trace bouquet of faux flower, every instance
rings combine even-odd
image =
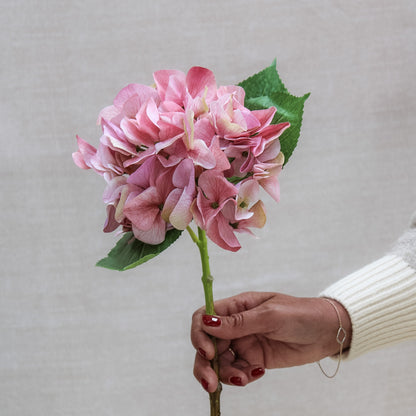
[[[207,314],[214,314],[211,276],[208,262],[207,237],[219,246],[230,251],[236,251],[241,247],[236,233],[252,233],[251,229],[264,227],[266,219],[264,204],[259,198],[259,191],[262,187],[274,200],[279,201],[278,175],[295,148],[300,131],[304,102],[309,94],[299,97],[291,96],[280,79],[274,64],[236,86],[217,86],[214,74],[206,68],[192,67],[187,74],[174,70],[162,70],[154,73],[154,86],[130,84],[119,92],[111,105],[101,110],[98,120],[103,132],[97,149],[77,136],[79,150],[73,154],[74,161],[81,169],[92,169],[104,177],[107,184],[103,198],[107,208],[107,217],[104,227],[105,233],[119,229],[123,236],[107,257],[99,261],[96,265],[118,270],[125,270],[143,263],[169,247],[186,228],[200,250]],[[219,390],[211,395],[211,415],[219,415]],[[191,227],[192,220],[197,225],[197,234]],[[214,360],[213,365],[218,373],[218,362]]]

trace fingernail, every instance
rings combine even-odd
[[[198,352],[202,357],[206,358],[206,353],[202,348],[198,348]]]
[[[219,317],[210,315],[203,315],[202,318],[204,324],[208,326],[215,327],[217,327],[221,325],[221,320]]]
[[[242,379],[240,377],[234,376],[230,378],[230,383],[231,383],[237,386],[242,386]]]
[[[251,373],[252,376],[254,377],[258,377],[264,374],[265,372],[265,370],[263,368],[259,367],[260,368],[253,369]]]
[[[201,378],[201,384],[203,388],[207,391],[208,391],[208,387],[209,385],[207,381],[203,378]]]

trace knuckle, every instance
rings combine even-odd
[[[233,328],[238,329],[243,327],[244,325],[244,317],[242,313],[235,313],[230,316],[230,326]]]
[[[252,292],[249,291],[245,291],[241,293],[240,294],[239,296],[243,298],[247,298],[251,297],[252,293]]]

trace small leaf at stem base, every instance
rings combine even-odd
[[[181,230],[173,229],[167,232],[165,240],[161,244],[155,245],[150,245],[135,239],[132,232],[128,232],[119,240],[114,248],[108,253],[107,257],[100,260],[96,265],[102,267],[114,270],[123,271],[133,268],[151,259],[159,254],[170,246],[174,242],[178,239],[182,232]]]

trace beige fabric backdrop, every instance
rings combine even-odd
[[[235,83],[270,64],[276,56],[279,70],[289,89],[296,94],[313,93],[307,103],[301,144],[281,177],[282,201],[277,206],[267,197],[268,223],[257,239],[243,238],[243,249],[235,255],[210,246],[217,299],[247,290],[271,290],[312,297],[333,281],[382,255],[406,226],[416,203],[415,81],[416,65],[415,1],[411,0],[192,1],[2,0],[0,17],[1,45],[1,171],[0,388],[0,414],[5,416],[82,415],[208,415],[207,396],[192,377],[193,350],[188,337],[191,312],[203,302],[197,251],[186,235],[164,254],[136,270],[120,273],[95,268],[93,264],[113,246],[117,238],[100,232],[105,215],[101,197],[105,183],[95,174],[78,170],[71,161],[76,133],[97,143],[100,135],[95,123],[99,110],[110,103],[118,90],[130,82],[151,83],[152,71],[164,68],[187,69],[196,64],[214,69],[219,84]],[[381,415],[409,416],[415,414],[416,343],[409,342],[344,363],[336,380],[326,380],[315,365],[268,372],[263,379],[243,389],[226,387],[223,396],[223,415]]]

